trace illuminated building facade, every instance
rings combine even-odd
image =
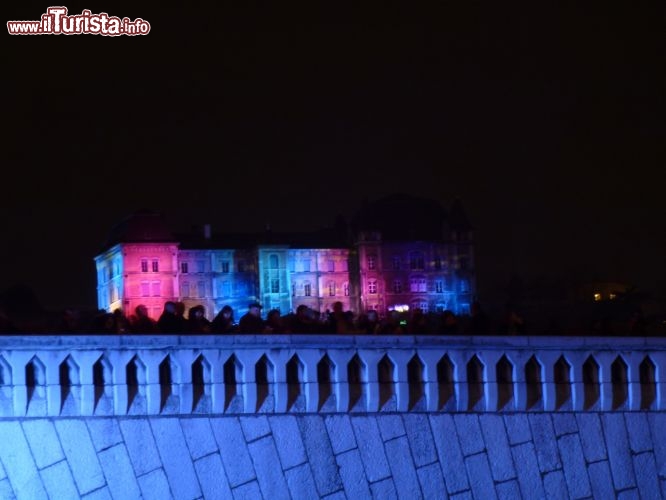
[[[309,233],[213,234],[208,226],[194,234],[176,236],[169,231],[160,215],[152,212],[140,212],[131,216],[113,230],[102,252],[96,256],[98,307],[110,311],[120,308],[129,314],[140,304],[147,305],[151,317],[158,318],[166,301],[182,301],[187,309],[198,304],[203,305],[210,319],[225,305],[230,305],[239,315],[244,313],[250,301],[260,301],[266,310],[277,309],[284,313],[293,312],[301,303],[318,312],[331,311],[335,302],[342,302],[344,309],[359,313],[375,309],[382,316],[388,311],[419,308],[426,312],[441,312],[448,309],[458,314],[468,314],[474,293],[475,281],[472,231],[458,202],[446,213],[438,204],[406,196],[394,196],[363,206],[349,227],[338,222],[334,228]]]

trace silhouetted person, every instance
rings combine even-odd
[[[278,309],[273,309],[268,312],[266,321],[266,325],[265,329],[271,331],[269,333],[282,334],[286,333],[285,323],[283,318],[282,318]]]
[[[115,333],[129,333],[130,327],[129,321],[120,308],[116,308],[112,313],[114,320],[114,329]]]
[[[235,329],[234,319],[233,314],[233,310],[230,305],[225,305],[218,313],[213,320],[211,324],[211,331],[214,333],[218,333],[225,334],[234,333]]]
[[[184,326],[179,318],[176,314],[176,304],[172,301],[167,301],[164,305],[163,311],[158,319],[157,324],[161,333],[184,333]]]
[[[177,301],[175,304],[175,313],[177,322],[180,326],[180,331],[185,331],[187,327],[187,320],[185,317],[185,312],[186,308],[185,304],[181,301]]]
[[[205,309],[203,305],[196,305],[191,307],[188,313],[187,326],[187,331],[190,333],[210,333],[211,329],[209,320],[205,316]]]
[[[251,333],[260,334],[264,332],[265,325],[264,321],[261,317],[261,312],[262,306],[259,302],[254,302],[249,304],[248,312],[242,316],[239,322],[239,333]]]
[[[297,307],[295,315],[291,319],[290,329],[292,333],[302,334],[305,333],[314,333],[318,327],[312,317],[311,312],[307,306],[302,304]]]
[[[157,322],[149,317],[147,307],[142,304],[135,307],[135,315],[133,315],[130,321],[130,328],[133,333],[156,333],[157,329]]]
[[[353,325],[349,319],[348,315],[344,311],[342,302],[336,301],[333,305],[333,310],[328,319],[328,329],[329,333],[340,334],[344,334],[352,332],[353,328]]]

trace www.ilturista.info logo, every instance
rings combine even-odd
[[[42,14],[40,21],[7,21],[8,34],[14,35],[77,34],[94,34],[106,36],[137,35],[147,35],[150,31],[150,23],[138,17],[133,21],[126,17],[121,19],[115,16],[110,16],[106,13],[92,14],[90,10],[83,10],[80,15],[67,15],[68,8],[60,6],[54,6],[47,9],[46,13]]]

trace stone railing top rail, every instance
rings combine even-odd
[[[28,334],[24,335],[0,335],[0,350],[20,350],[101,349],[130,348],[134,349],[203,348],[294,348],[324,348],[331,349],[342,348],[383,349],[387,348],[486,349],[588,351],[592,350],[613,351],[633,350],[648,351],[666,351],[666,337],[608,337],[586,336],[502,336],[394,335],[390,336],[366,335],[301,334],[295,335],[191,335],[141,335],[111,334],[101,335],[63,334],[45,335]]]

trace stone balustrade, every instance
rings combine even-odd
[[[129,335],[115,336],[82,335],[62,336],[0,336],[0,417],[198,414],[377,412],[619,411],[662,410],[666,409],[666,338],[574,337],[262,335],[220,336]]]

